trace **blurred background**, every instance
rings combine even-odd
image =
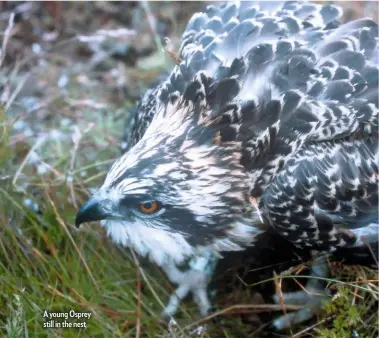
[[[0,336],[15,337],[71,337],[167,337],[214,336],[204,331],[185,333],[174,325],[168,329],[157,321],[163,304],[172,288],[161,273],[152,267],[145,269],[145,264],[136,269],[137,258],[111,244],[96,226],[76,230],[73,225],[76,210],[94,188],[99,186],[109,166],[119,154],[125,118],[141,94],[173,66],[173,61],[163,49],[163,38],[170,38],[170,49],[177,50],[180,43],[180,36],[193,13],[204,9],[208,2],[124,2],[120,1],[76,2],[51,1],[37,2],[0,1],[0,29],[1,35],[0,78]],[[42,329],[44,309],[51,311],[90,311],[93,315],[86,330]],[[365,16],[377,17],[378,1],[337,2],[345,9],[344,21]],[[240,320],[236,320],[217,333],[217,337],[241,337]],[[187,323],[196,320],[196,308],[189,303],[182,315]]]

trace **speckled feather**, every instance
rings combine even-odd
[[[182,219],[167,215],[165,221],[170,231],[181,232],[192,247],[210,245],[219,250],[237,250],[253,244],[254,231],[248,232],[245,226],[260,227],[257,233],[271,226],[281,235],[299,247],[325,251],[376,241],[378,234],[378,45],[378,24],[367,18],[339,25],[340,10],[337,6],[290,2],[283,4],[242,2],[208,6],[206,12],[193,15],[183,35],[179,55],[182,60],[165,80],[146,93],[129,121],[122,148],[126,153],[111,169],[105,183],[106,189],[121,183],[128,176],[151,179],[150,191],[162,189],[171,206],[186,204],[187,214],[181,209]],[[257,226],[257,217],[247,217],[249,196],[256,199],[265,224]],[[162,174],[162,165],[171,163],[173,167]],[[231,218],[238,218],[240,223],[238,230]],[[202,194],[206,186],[210,192]]]

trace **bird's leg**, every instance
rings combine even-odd
[[[218,259],[213,252],[209,248],[203,255],[192,258],[189,263],[189,268],[185,271],[180,271],[174,263],[167,264],[162,267],[170,281],[179,286],[170,297],[169,301],[162,314],[163,319],[170,319],[175,314],[179,307],[181,301],[191,292],[194,300],[197,305],[202,316],[209,314],[211,307],[211,303],[208,296],[207,288],[213,274]]]
[[[279,304],[283,299],[284,304],[303,305],[304,308],[281,316],[273,321],[273,326],[278,330],[290,328],[293,325],[304,322],[312,318],[317,310],[321,309],[324,301],[328,299],[330,295],[328,290],[325,287],[325,281],[318,278],[319,277],[324,278],[328,276],[329,272],[327,263],[324,257],[316,259],[312,266],[311,271],[312,278],[306,283],[305,290],[296,292],[284,293],[282,299],[277,295],[274,296],[274,301]]]

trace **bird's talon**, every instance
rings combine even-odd
[[[211,311],[211,303],[208,296],[207,287],[212,275],[216,262],[216,260],[210,255],[203,257],[194,257],[189,264],[189,269],[182,273],[175,265],[171,264],[164,267],[164,269],[169,279],[178,286],[174,293],[170,296],[169,301],[163,312],[163,316],[167,317],[167,316],[171,317],[176,313],[180,305],[180,302],[190,294],[191,294],[194,301],[197,305],[202,316],[207,316]]]
[[[328,290],[323,289],[308,289],[307,292],[303,291],[284,293],[282,298],[285,304],[298,305],[305,306],[302,309],[292,312],[283,315],[273,321],[273,326],[276,330],[280,330],[287,329],[296,324],[302,323],[312,318],[317,312],[321,310],[323,306],[323,302],[329,298],[330,294]],[[281,302],[281,298],[276,294],[273,298],[275,302],[279,304]]]

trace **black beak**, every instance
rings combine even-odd
[[[100,203],[96,198],[92,197],[92,198],[88,200],[85,204],[83,204],[77,214],[75,222],[76,227],[79,227],[82,223],[87,222],[97,221],[106,219],[109,215],[109,214],[103,211]]]

